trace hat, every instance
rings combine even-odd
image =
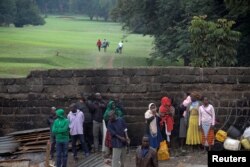
[[[170,99],[167,97],[163,97],[161,100],[161,105],[166,106],[171,106],[171,99]]]
[[[97,92],[96,94],[95,92],[95,96],[101,96],[101,93]]]

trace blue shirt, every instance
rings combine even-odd
[[[112,138],[111,136],[112,147],[115,148],[121,148],[126,146],[126,142],[124,142],[115,135],[117,135],[125,138],[126,136],[125,137],[125,132],[127,128],[125,121],[121,118],[117,118],[114,122],[109,121],[108,126],[108,130],[110,131]]]

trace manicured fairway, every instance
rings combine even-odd
[[[89,21],[88,19],[81,16],[49,16],[46,20],[46,24],[43,26],[27,26],[23,28],[7,27],[0,27],[0,77],[22,77],[27,75],[30,70],[39,69],[46,69],[55,68],[59,69],[64,68],[105,68],[124,67],[147,66],[146,59],[148,58],[153,46],[152,43],[153,39],[148,36],[144,36],[136,34],[129,34],[122,31],[119,23],[106,22],[100,21]],[[110,46],[105,54],[102,49],[99,53],[96,46],[96,42],[99,37],[102,41],[105,37],[110,42]],[[120,40],[124,40],[124,48],[122,54],[115,54],[115,50]]]

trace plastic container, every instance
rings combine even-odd
[[[170,157],[168,150],[168,147],[166,141],[165,140],[160,143],[160,147],[157,153],[158,159],[159,160],[168,160]]]
[[[217,132],[215,137],[217,141],[224,142],[227,137],[227,132],[223,131],[224,130],[220,130]]]
[[[227,133],[228,136],[235,139],[239,138],[241,136],[241,132],[236,128],[232,125],[231,125],[228,130]]]
[[[241,142],[238,140],[230,138],[228,138],[225,140],[223,145],[226,150],[235,151],[239,151],[241,147]]]
[[[250,150],[250,142],[245,138],[241,140],[241,143],[243,147],[247,150]]]

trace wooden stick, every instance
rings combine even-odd
[[[50,142],[48,139],[47,144],[46,151],[45,164],[46,167],[50,167],[49,161],[50,157]]]

